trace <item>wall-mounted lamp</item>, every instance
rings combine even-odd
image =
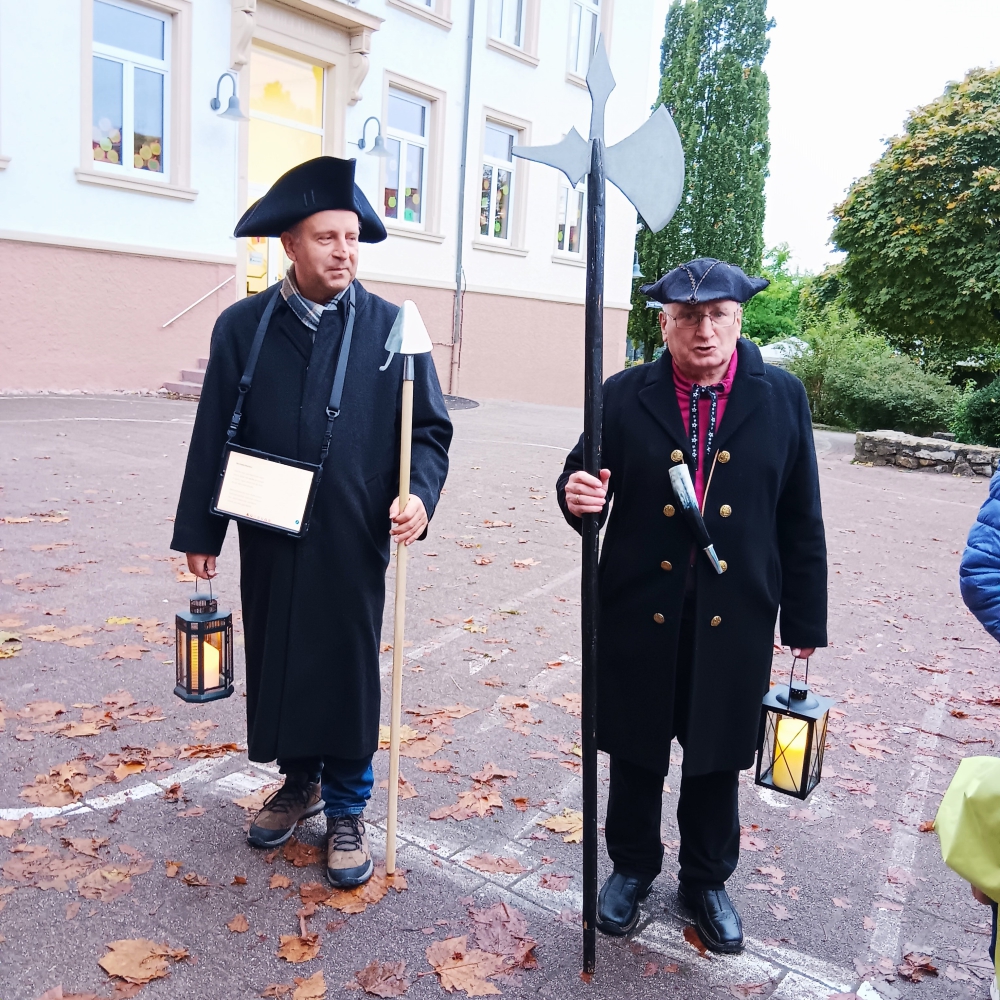
[[[633,280],[637,279],[641,279],[645,277],[641,270],[639,260],[638,252],[637,249],[634,253],[634,258],[632,274]]]
[[[222,80],[227,77],[232,81],[233,93],[228,102],[228,108],[217,117],[241,121],[248,121],[247,116],[242,113],[236,91],[237,87],[236,80],[232,73],[225,72],[220,77],[217,83],[216,96],[210,100],[210,107],[216,112],[221,106],[220,94]]]
[[[365,134],[368,123],[372,121],[376,123],[378,130],[369,154],[379,157],[387,157],[389,154],[385,147],[381,132],[381,124],[379,120],[376,116],[371,116],[365,120],[363,127],[362,135],[358,142],[358,148],[362,150],[366,149],[366,143]]]

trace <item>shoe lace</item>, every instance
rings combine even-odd
[[[278,813],[290,813],[307,805],[311,795],[311,786],[308,782],[286,781],[282,786],[265,799],[262,808]]]
[[[348,852],[361,850],[364,825],[359,816],[349,815],[344,815],[335,818],[330,831],[330,840],[333,846],[334,850]]]

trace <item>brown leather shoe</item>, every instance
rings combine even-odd
[[[323,809],[323,803],[320,783],[311,781],[304,775],[288,774],[283,786],[266,799],[262,808],[255,817],[247,835],[247,841],[252,846],[265,849],[279,846],[289,839],[300,821],[316,814]]]
[[[345,815],[327,818],[327,876],[330,883],[339,888],[349,888],[362,885],[370,879],[374,869],[368,840],[362,816]]]

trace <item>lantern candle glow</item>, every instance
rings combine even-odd
[[[213,597],[195,593],[190,600],[190,611],[176,614],[176,679],[175,694],[184,701],[198,703],[229,697],[233,692],[233,633],[231,612],[218,610],[218,603]]]
[[[794,677],[794,662],[789,685],[776,685],[763,699],[755,783],[804,800],[820,781],[831,701],[810,694],[807,687],[808,665],[807,660],[805,681],[797,684]]]

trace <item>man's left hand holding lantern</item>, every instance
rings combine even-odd
[[[285,782],[253,820],[247,840],[256,847],[272,848],[288,840],[300,820],[324,810],[327,817],[327,876],[336,887],[358,886],[371,877],[373,866],[362,815],[373,786],[372,758],[378,744],[380,702],[379,649],[390,541],[411,544],[425,535],[446,478],[452,429],[430,354],[415,355],[410,499],[403,513],[398,511],[399,424],[403,361],[398,355],[385,367],[385,343],[399,308],[365,290],[355,277],[360,243],[386,239],[384,226],[354,181],[354,161],[319,156],[290,170],[241,218],[235,236],[279,237],[292,265],[278,287],[244,299],[223,312],[216,324],[175,523],[172,548],[186,553],[189,570],[202,580],[213,578],[229,520],[211,512],[220,461],[254,336],[267,307],[274,303],[234,443],[261,453],[315,464],[329,427],[330,445],[306,531],[296,538],[241,520],[238,525],[245,638],[248,751],[251,761],[277,761]],[[339,411],[331,410],[332,388],[353,309],[354,320]]]

